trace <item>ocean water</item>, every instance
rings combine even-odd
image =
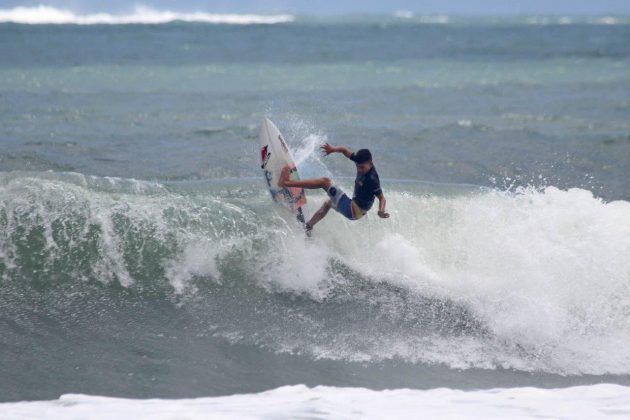
[[[55,400],[64,393],[129,398],[195,398],[247,394],[225,403],[243,416],[254,415],[238,404],[291,400],[297,416],[327,417],[346,413],[333,396],[340,393],[365,404],[381,399],[432,401],[438,393],[497,405],[535,393],[531,403],[550,416],[627,415],[630,367],[630,19],[621,17],[580,17],[471,18],[388,16],[317,18],[285,15],[265,16],[178,14],[140,9],[130,16],[76,15],[54,9],[0,10],[0,243],[0,397],[1,401]],[[286,212],[271,202],[258,166],[258,130],[263,117],[270,117],[285,135],[303,177],[330,176],[350,191],[354,165],[339,156],[321,157],[316,150],[324,142],[372,149],[392,218],[382,221],[374,213],[354,224],[331,212],[308,241]],[[68,395],[53,403],[0,404],[9,416],[29,418],[50,409],[77,419],[88,409],[136,410],[115,399]],[[591,411],[557,412],[568,402],[587,399]],[[208,398],[189,403],[213,411],[225,400]],[[326,199],[321,192],[308,194],[311,214]],[[305,395],[322,401],[322,408],[301,404]],[[619,411],[599,409],[615,396]],[[365,405],[366,415],[378,416],[378,407]],[[499,408],[479,417],[507,415]],[[513,416],[534,415],[524,408]]]

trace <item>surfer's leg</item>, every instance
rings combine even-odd
[[[326,216],[328,212],[332,206],[332,202],[329,198],[322,206],[312,217],[307,224],[307,229],[310,228],[312,229],[313,226]]]
[[[302,180],[290,180],[290,166],[285,166],[282,170],[280,178],[278,182],[278,186],[282,188],[287,187],[294,187],[310,189],[314,189],[323,188],[326,192],[332,184],[331,178],[326,177],[318,178]]]

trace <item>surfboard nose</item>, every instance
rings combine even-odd
[[[274,137],[276,136],[271,134],[275,133],[280,134],[278,129],[276,126],[269,118],[265,117],[262,122],[261,127],[261,138],[264,137],[264,133],[269,137]]]

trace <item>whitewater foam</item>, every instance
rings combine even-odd
[[[255,419],[260,418],[362,418],[445,418],[494,419],[557,418],[578,419],[627,418],[630,414],[630,388],[616,385],[602,384],[559,389],[517,388],[464,391],[443,388],[428,390],[400,389],[377,391],[361,388],[347,388],[320,386],[309,388],[303,385],[287,386],[256,394],[247,394],[207,398],[172,400],[159,399],[139,400],[72,394],[62,395],[58,400],[30,402],[4,403],[0,407],[7,418],[16,419],[44,418],[67,419],[97,418],[102,419],[124,419],[128,418],[163,419],[183,416],[190,419],[223,418]]]
[[[391,223],[370,223],[360,227],[376,246],[349,257],[346,263],[370,278],[383,279],[429,296],[455,301],[470,309],[489,330],[492,337],[484,347],[484,353],[493,357],[499,366],[535,370],[541,367],[566,373],[624,373],[630,365],[630,354],[621,344],[630,340],[630,324],[625,314],[630,310],[630,296],[627,282],[630,272],[630,202],[604,203],[585,190],[575,189],[564,191],[551,187],[541,191],[526,188],[513,195],[494,191],[457,198],[400,196],[388,194],[392,215]],[[514,351],[530,354],[516,365],[501,343],[510,343]],[[339,254],[344,255],[344,249],[352,249],[343,235],[334,235]],[[413,354],[404,354],[405,358],[414,358]]]
[[[483,332],[464,337],[458,337],[403,331],[377,337],[347,335],[331,344],[322,343],[312,346],[304,342],[293,341],[282,348],[311,352],[318,357],[360,360],[399,358],[415,362],[443,363],[453,367],[500,367],[531,371],[541,370],[569,374],[627,373],[630,368],[630,354],[622,344],[630,339],[630,323],[625,315],[630,309],[630,295],[627,281],[630,271],[630,203],[622,201],[604,203],[585,190],[573,189],[565,191],[550,186],[544,190],[522,189],[515,194],[492,191],[456,197],[421,196],[388,192],[392,220],[369,219],[353,225],[337,217],[328,218],[317,229],[318,240],[308,249],[299,244],[284,247],[274,266],[290,277],[270,276],[282,286],[309,294],[317,301],[334,292],[345,280],[331,280],[330,273],[319,268],[327,261],[337,261],[377,285],[382,282],[402,288],[424,298],[455,302],[470,311],[474,319],[484,326]],[[414,307],[412,301],[409,306],[390,309],[404,312]],[[301,264],[309,255],[317,264]],[[376,295],[371,297],[378,306],[383,304]],[[308,282],[292,281],[301,277],[309,278]]]
[[[529,17],[525,17],[525,23],[533,25],[566,25],[577,24],[600,25],[610,25],[627,24],[627,19],[619,17],[609,16],[594,16],[590,17],[576,16],[531,16]]]
[[[165,10],[158,10],[145,6],[135,6],[133,13],[116,15],[108,13],[78,14],[69,10],[56,8],[51,6],[40,5],[31,7],[17,7],[10,9],[0,9],[0,22],[6,22],[24,24],[73,24],[84,25],[107,24],[162,24],[176,21],[221,24],[235,24],[239,25],[258,24],[272,24],[292,22],[294,17],[288,14],[267,15],[247,14],[217,14],[202,12],[192,12],[188,13]]]

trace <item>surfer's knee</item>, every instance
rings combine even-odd
[[[332,185],[332,180],[328,177],[323,177],[321,178],[322,184],[322,188],[323,188],[327,191]]]
[[[329,199],[325,201],[322,207],[323,207],[324,210],[327,211],[332,207],[332,201]]]

